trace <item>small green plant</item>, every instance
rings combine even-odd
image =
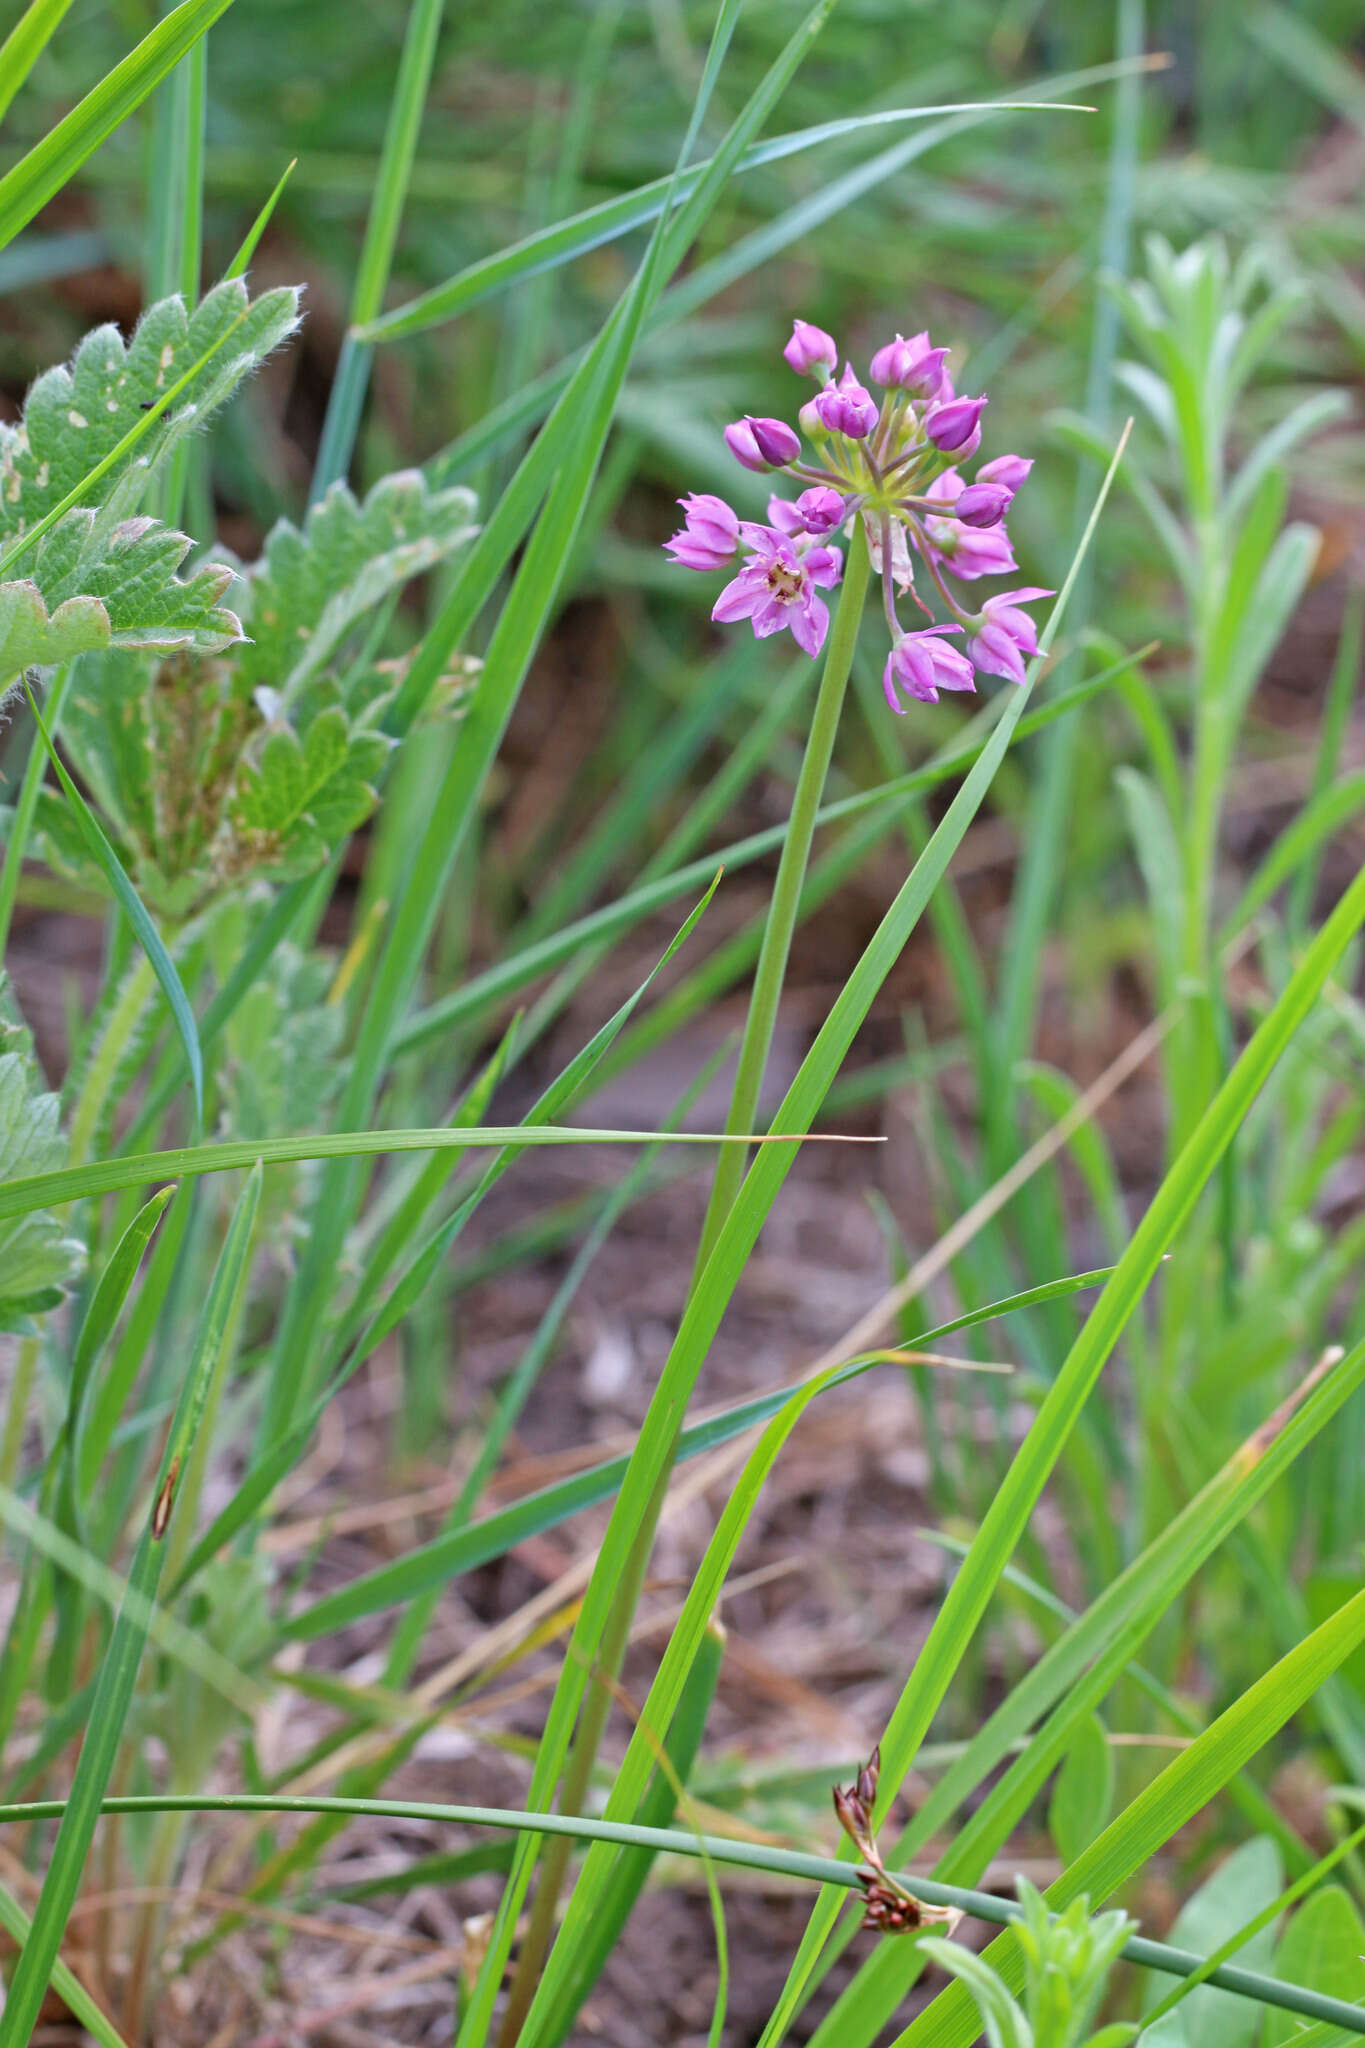
[[[1105,1996],[1113,1964],[1135,1925],[1122,1910],[1091,1916],[1087,1897],[1075,1898],[1061,1914],[1050,1912],[1043,1898],[1026,1878],[1016,1880],[1022,1913],[1013,1930],[1024,1960],[1025,1984],[1021,2005],[993,1968],[978,1956],[943,1937],[921,1939],[920,1950],[967,1986],[978,2008],[989,2048],[1124,2048],[1140,2031],[1136,2024],[1116,2022],[1091,2031]]]

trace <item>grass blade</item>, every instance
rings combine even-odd
[[[290,160],[252,224],[238,250],[222,275],[224,281],[240,278],[244,275],[298,161],[296,157]]]
[[[72,0],[30,0],[30,4],[0,46],[0,120],[5,113],[58,26]]]
[[[0,248],[10,241],[59,190],[67,183],[107,137],[144,101],[225,11],[233,0],[184,0],[61,121],[0,180]]]
[[[1084,1894],[1098,1905],[1107,1899],[1222,1790],[1227,1783],[1311,1698],[1314,1692],[1365,1639],[1365,1593],[1360,1592],[1293,1649],[1154,1779],[1045,1893],[1048,1904],[1058,1909]],[[975,2011],[962,1988],[954,1985],[896,2038],[893,2048],[968,2048],[978,2032]],[[1012,1936],[1004,1935],[984,1953],[1012,1990],[1022,1985],[1022,1962]],[[1331,2001],[1338,2011],[1305,2014],[1365,2033],[1365,2009]],[[1251,1974],[1224,1968],[1211,1972],[1207,1980],[1242,1990],[1240,1981]],[[1284,2004],[1283,1999],[1252,1991],[1263,2003]]]
[[[29,1933],[15,1968],[0,2023],[0,2048],[25,2048],[36,2022],[83,1870],[129,1711],[165,1554],[164,1536],[173,1510],[177,1477],[193,1449],[214,1369],[246,1274],[246,1262],[263,1176],[254,1168],[237,1203],[208,1294],[162,1460],[150,1520],[143,1534],[128,1578],[128,1589],[101,1666],[84,1742]]]
[[[41,738],[92,857],[102,871],[119,906],[142,947],[165,996],[186,1055],[194,1096],[196,1126],[203,1125],[203,1062],[194,1015],[177,970],[151,918],[118,859],[117,855],[62,763],[30,689],[27,697]]]
[[[619,1456],[550,1486],[464,1528],[437,1537],[303,1609],[284,1623],[285,1635],[311,1640],[349,1621],[405,1601],[501,1555],[532,1534],[541,1533],[615,1493],[629,1465],[628,1456]],[[675,1456],[680,1461],[699,1455],[765,1423],[793,1398],[794,1389],[785,1386],[746,1401],[681,1431]],[[1100,1283],[1113,1269],[1100,1269],[1034,1288],[913,1336],[912,1346],[926,1348],[958,1331]],[[842,1384],[883,1361],[879,1355],[842,1364],[830,1385]]]
[[[66,1964],[58,1960],[53,1966],[51,1980],[53,1988],[73,2015],[102,2048],[128,2048],[128,2044],[108,2016]],[[32,1925],[30,1917],[7,1890],[0,1885],[0,1924],[18,1948],[26,1942]]]
[[[857,1890],[860,1878],[851,1864],[777,1847],[677,1829],[660,1829],[566,1815],[398,1800],[230,1794],[122,1795],[103,1799],[99,1810],[106,1814],[201,1813],[330,1814],[443,1823],[558,1836],[713,1860],[716,1864]],[[1255,1973],[1224,1966],[1211,1973],[1207,1982],[1304,2017],[1340,2026],[1353,2035],[1365,2035],[1365,2009]],[[906,1887],[930,1904],[949,1907],[991,1924],[1008,1927],[1020,1915],[1018,1904],[994,1895],[905,1875]],[[1119,1954],[1142,1967],[1183,1978],[1203,1968],[1205,1959],[1158,1942],[1133,1936]],[[0,1805],[0,1826],[63,1817],[69,1802],[51,1800]]]
[[[329,395],[310,491],[310,504],[321,498],[330,485],[348,473],[368,383],[372,344],[355,333],[378,314],[387,286],[419,135],[444,8],[444,0],[412,0],[350,308],[350,330],[344,339]]]
[[[372,343],[408,338],[456,317],[510,286],[558,267],[659,218],[673,188],[677,197],[690,196],[711,170],[715,159],[707,159],[689,168],[677,182],[666,176],[531,234],[519,242],[469,266],[450,279],[380,317],[371,318],[359,330],[359,339]],[[998,111],[1095,111],[1090,107],[1032,99],[964,103],[892,109],[833,120],[749,146],[736,158],[730,176],[788,158],[828,142],[876,128],[955,116],[979,117]]]
[[[732,1138],[722,1133],[682,1132],[666,1135],[651,1131],[607,1130],[586,1127],[505,1125],[332,1133],[263,1140],[238,1140],[102,1161],[0,1183],[0,1218],[158,1181],[187,1178],[251,1166],[258,1161],[268,1165],[309,1160],[372,1157],[401,1152],[500,1148],[507,1145],[646,1144],[661,1142],[689,1145],[731,1143],[790,1146],[797,1141],[872,1144],[886,1142],[880,1137],[837,1137],[832,1134],[745,1134]]]

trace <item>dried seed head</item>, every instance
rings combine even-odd
[[[921,1925],[921,1913],[917,1901],[876,1879],[865,1880],[865,1912],[862,1927],[888,1933],[910,1932]]]
[[[870,1809],[874,1803],[880,1771],[880,1750],[878,1745],[873,1751],[866,1765],[862,1766],[859,1771],[856,1786],[857,1796],[866,1808]]]

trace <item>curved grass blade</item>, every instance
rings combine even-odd
[[[155,1193],[129,1223],[100,1275],[82,1324],[71,1364],[69,1395],[65,1428],[72,1453],[77,1455],[91,1375],[122,1309],[147,1246],[166,1207],[177,1191],[175,1182]]]
[[[36,2022],[80,1882],[129,1711],[165,1555],[164,1537],[173,1511],[177,1478],[193,1450],[217,1360],[246,1276],[247,1259],[263,1175],[256,1166],[241,1192],[214,1272],[165,1447],[151,1513],[129,1573],[127,1590],[101,1666],[85,1737],[29,1933],[15,1967],[0,2022],[0,2048],[25,2048]]]
[[[114,850],[61,761],[30,689],[28,700],[43,743],[91,855],[104,874],[119,905],[143,949],[166,998],[187,1059],[194,1097],[196,1126],[203,1125],[203,1063],[194,1014],[176,968],[150,916],[124,870]]]
[[[100,1275],[84,1317],[71,1362],[66,1412],[50,1458],[57,1476],[53,1519],[58,1529],[76,1544],[82,1537],[78,1483],[80,1440],[91,1376],[116,1323],[147,1246],[165,1208],[177,1190],[173,1184],[157,1192],[129,1223]],[[59,1568],[52,1588],[56,1622],[48,1684],[53,1697],[65,1697],[74,1687],[74,1664],[80,1641],[79,1583]]]
[[[4,246],[70,180],[94,151],[149,95],[227,9],[233,0],[183,0],[92,91],[0,180],[0,247]]]
[[[631,1460],[623,1454],[539,1491],[464,1528],[436,1538],[299,1611],[282,1625],[285,1636],[311,1639],[362,1616],[406,1600],[506,1552],[520,1542],[615,1494]],[[675,1456],[680,1461],[699,1455],[769,1421],[803,1389],[785,1386],[748,1400],[681,1431]],[[1102,1283],[1115,1269],[1104,1268],[1048,1283],[973,1311],[909,1339],[913,1348],[927,1349],[954,1333]],[[882,1362],[881,1354],[840,1364],[828,1385],[841,1385]],[[813,1394],[823,1383],[808,1383]]]
[[[689,1145],[731,1143],[790,1146],[799,1142],[882,1144],[885,1138],[815,1133],[762,1133],[731,1137],[723,1133],[681,1132],[662,1137],[658,1132],[566,1126],[524,1126],[513,1125],[346,1132],[261,1140],[241,1140],[106,1160],[0,1184],[0,1218],[172,1178],[179,1179],[246,1167],[312,1160],[379,1156],[399,1152],[588,1144],[652,1144],[658,1142]]]
[[[377,1611],[398,1604],[506,1552],[527,1537],[554,1527],[586,1508],[614,1495],[629,1461],[622,1455],[546,1488],[468,1526],[410,1552],[385,1571],[411,1566],[411,1582],[395,1579],[389,1588],[371,1583],[363,1612]],[[328,1389],[291,1437],[268,1451],[246,1476],[237,1496],[221,1511],[186,1562],[173,1590],[178,1592],[215,1552],[227,1544],[297,1459],[334,1387]],[[791,1394],[791,1388],[780,1388],[685,1429],[677,1446],[680,1461],[703,1453],[768,1420]],[[979,1309],[914,1338],[924,1347],[956,1331],[1102,1283],[1114,1269],[1104,1268],[1049,1283]],[[284,1634],[310,1635],[307,1608],[284,1625]],[[361,1579],[344,1590],[359,1603]]]
[[[337,1797],[199,1793],[113,1796],[101,1800],[98,1811],[105,1814],[199,1813],[332,1814],[471,1826],[565,1837],[700,1859],[708,1856],[718,1866],[761,1871],[795,1880],[827,1883],[849,1891],[859,1889],[858,1871],[849,1863],[779,1847],[679,1829],[661,1829],[558,1814],[398,1800]],[[1266,2004],[1365,2036],[1365,2008],[1255,1973],[1223,1965],[1204,1981]],[[992,1894],[938,1883],[905,1872],[904,1886],[930,1905],[947,1907],[1006,1929],[1021,1915],[1017,1903]],[[1159,1942],[1133,1936],[1119,1954],[1142,1967],[1183,1978],[1203,1968],[1206,1959]],[[49,1800],[0,1805],[0,1826],[64,1817],[71,1801]]]
[[[659,218],[673,192],[678,199],[692,193],[711,169],[715,159],[706,159],[686,170],[678,180],[665,176],[538,231],[489,257],[480,259],[443,283],[383,315],[369,319],[355,329],[357,339],[370,344],[409,337],[448,321],[514,284],[564,264]],[[1093,114],[1094,107],[1040,100],[1008,100],[899,108],[833,120],[749,146],[738,155],[730,176],[799,154],[824,143],[875,128],[961,115],[976,117],[1000,111],[1073,111]]]

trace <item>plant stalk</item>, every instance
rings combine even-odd
[[[758,963],[725,1126],[728,1135],[754,1129],[761,1089],[773,1035],[818,812],[831,759],[871,573],[870,555],[860,521],[852,536],[846,573],[831,630],[817,701],[793,801]],[[693,1286],[703,1270],[743,1180],[748,1163],[745,1147],[727,1146],[718,1162],[693,1272]]]

